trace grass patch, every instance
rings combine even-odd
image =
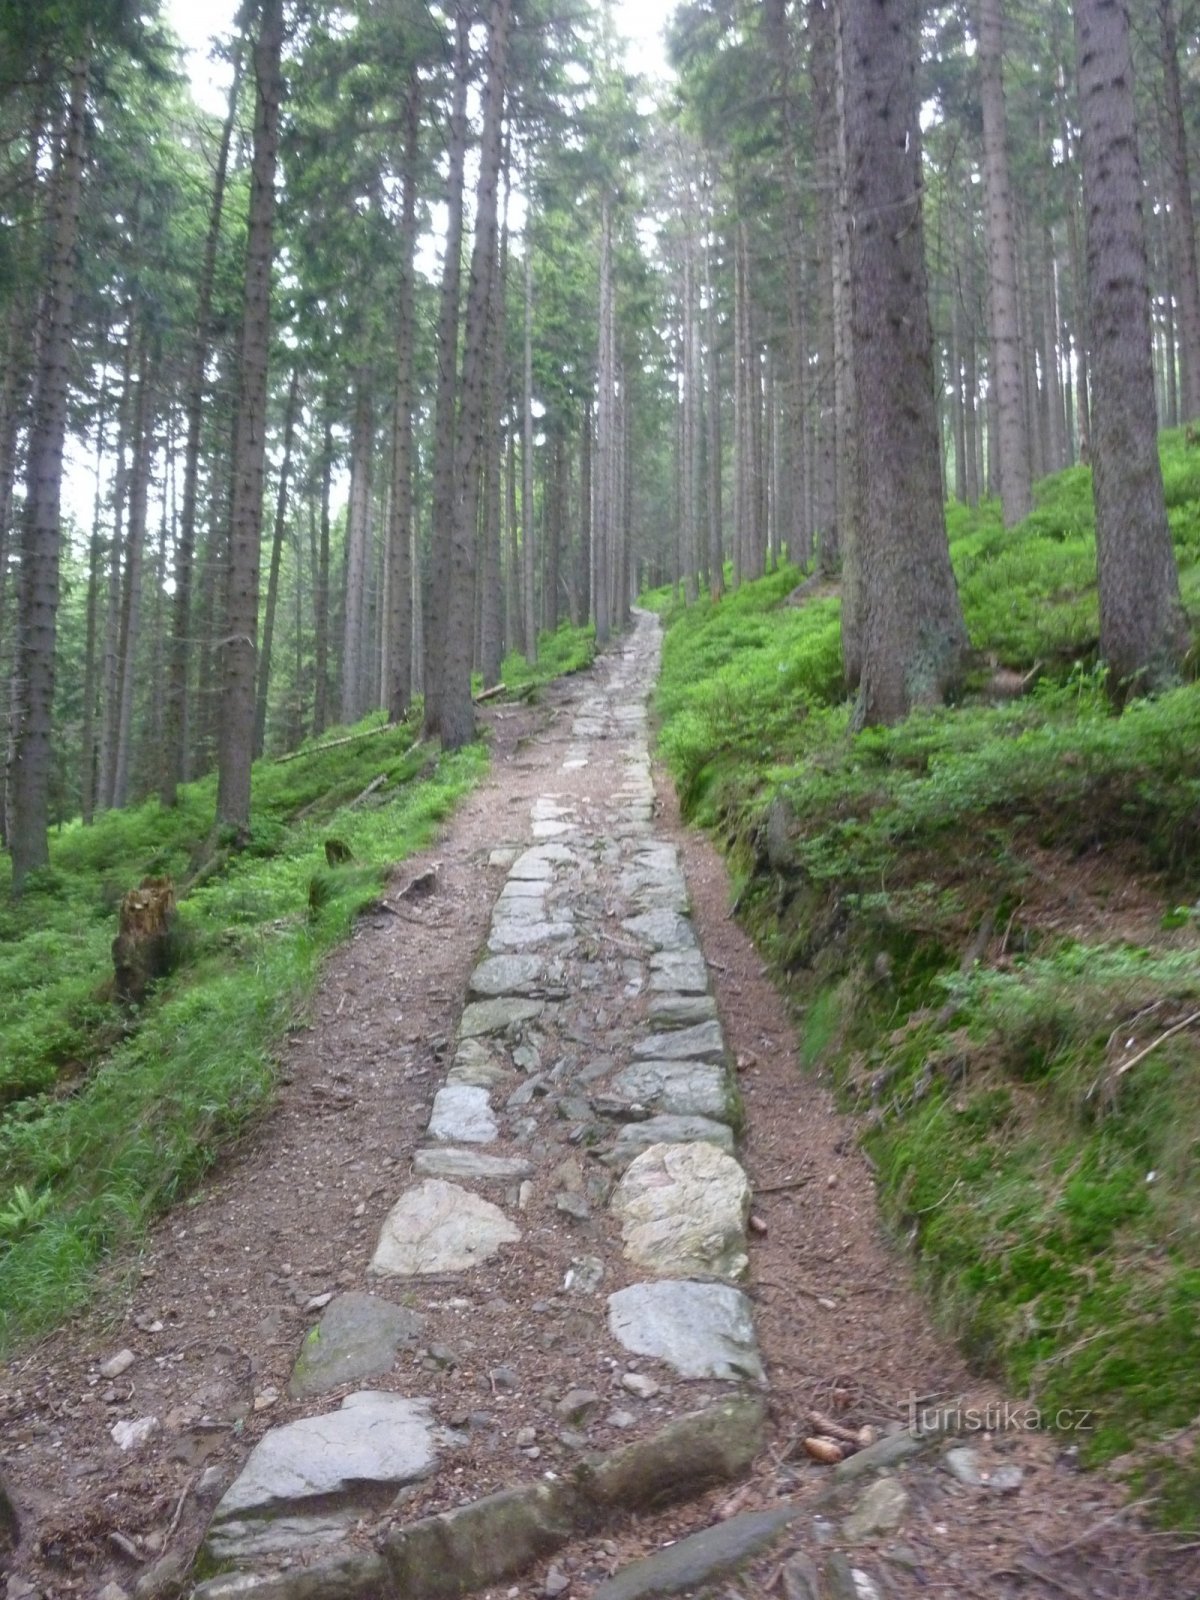
[[[804,1064],[830,1070],[845,1101],[860,1111],[887,1218],[913,1251],[939,1314],[978,1365],[1050,1408],[1093,1409],[1098,1424],[1088,1446],[1095,1461],[1139,1447],[1147,1489],[1160,1491],[1165,1514],[1200,1490],[1200,1462],[1146,1451],[1200,1416],[1200,1207],[1195,1180],[1200,1124],[1200,686],[1192,683],[1114,715],[1097,665],[1097,594],[1089,472],[1078,468],[1038,485],[1036,510],[1019,529],[1004,531],[996,505],[950,509],[951,552],[979,665],[962,704],[852,736],[840,679],[838,599],[818,595],[799,608],[782,603],[800,575],[789,569],[683,612],[666,590],[655,598],[668,623],[658,701],[661,745],[689,816],[713,830],[730,854],[741,912],[803,1017]],[[1186,607],[1200,618],[1200,453],[1173,433],[1163,437],[1164,476]],[[1026,673],[1038,665],[1035,691],[1007,702],[989,693],[995,667]]]
[[[214,801],[213,779],[186,787],[177,810],[163,813],[154,803],[63,829],[52,846],[52,871],[18,903],[3,906],[7,937],[0,1042],[7,1102],[0,1127],[0,1350],[52,1326],[88,1299],[93,1269],[106,1254],[135,1240],[149,1217],[175,1202],[270,1099],[274,1077],[273,1046],[301,1013],[325,952],[346,935],[356,915],[377,896],[393,863],[427,844],[456,802],[486,769],[486,751],[478,744],[445,758],[414,743],[414,728],[404,726],[281,764],[258,763],[254,776],[254,831],[249,850],[231,858],[179,904],[181,964],[136,1014],[124,1014],[103,998],[116,895],[147,872],[185,875],[202,853]],[[333,824],[354,860],[329,870],[323,846]],[[386,779],[360,807],[346,808],[380,774]],[[20,999],[8,985],[16,980],[28,986]]]
[[[379,711],[353,729],[329,729],[294,758],[255,764],[250,843],[234,855],[212,838],[216,776],[181,788],[178,805],[168,812],[153,801],[59,829],[51,844],[51,867],[32,876],[20,901],[10,899],[7,863],[0,870],[0,1352],[54,1325],[88,1299],[97,1263],[137,1238],[149,1218],[175,1202],[272,1098],[275,1045],[302,1012],[327,950],[346,936],[359,912],[377,897],[393,864],[428,844],[446,815],[486,769],[486,750],[479,743],[447,757],[419,740],[419,709],[407,723],[390,729]],[[119,1007],[110,1000],[111,951],[120,896],[149,875],[172,877],[181,890],[176,935],[177,968],[137,1011]],[[503,682],[516,691],[586,667],[595,653],[591,630],[566,625],[541,637],[536,668],[513,654],[504,663]],[[333,836],[349,850],[345,864],[329,866],[324,842]]]

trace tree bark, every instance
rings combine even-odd
[[[454,492],[448,556],[445,635],[441,654],[442,677],[435,722],[426,717],[426,729],[440,737],[444,749],[457,749],[474,738],[475,728],[471,686],[474,597],[474,558],[481,461],[485,435],[484,406],[487,389],[488,322],[489,288],[494,274],[498,227],[497,191],[502,149],[502,127],[511,0],[492,0],[489,19],[487,75],[482,93],[482,125],[473,246],[465,319],[462,375],[454,454]]]
[[[533,315],[532,238],[527,229],[525,242],[524,279],[523,411],[522,456],[522,585],[524,620],[525,657],[531,664],[537,661],[536,560],[534,497],[534,448],[532,350]]]
[[[263,624],[263,634],[258,666],[254,735],[254,757],[259,758],[264,750],[268,695],[282,553],[288,504],[289,485],[300,374],[298,362],[293,368],[285,404],[282,457],[276,500],[271,559]]]
[[[990,268],[989,303],[992,381],[996,387],[998,438],[995,443],[1004,522],[1010,526],[1024,518],[1032,508],[1032,481],[1026,417],[1019,314],[1014,212],[1009,175],[1002,58],[1003,52],[1001,0],[978,0],[978,52],[983,123],[986,224]]]
[[[322,734],[329,723],[329,617],[331,484],[333,465],[333,437],[330,399],[326,396],[321,462],[321,497],[319,527],[319,540],[314,567],[314,643],[315,665],[314,708],[312,729],[314,736]]]
[[[367,575],[371,517],[372,473],[374,433],[374,413],[370,371],[364,368],[358,373],[351,447],[351,475],[346,540],[346,570],[342,660],[341,721],[347,725],[357,721],[366,711],[369,697],[366,669],[367,649]]]
[[[111,802],[114,807],[124,807],[128,801],[137,650],[140,636],[143,567],[153,435],[150,404],[151,372],[150,353],[143,342],[133,434],[133,456],[129,493],[125,567],[121,614],[117,726]]]
[[[414,346],[416,332],[414,266],[417,233],[417,194],[420,124],[420,80],[414,70],[407,93],[405,111],[404,188],[398,246],[399,279],[396,298],[397,350],[392,465],[393,472],[388,542],[389,560],[389,681],[386,687],[389,721],[399,722],[408,714],[412,693],[413,616],[412,597]]]
[[[842,0],[841,27],[850,226],[852,300],[862,516],[858,538],[863,647],[857,723],[894,722],[916,706],[939,703],[959,676],[968,643],[949,558],[940,481],[939,443],[924,248],[916,71],[919,47],[919,0]]]
[[[88,59],[82,58],[72,64],[67,122],[53,183],[48,275],[32,422],[27,446],[25,507],[22,523],[21,564],[10,786],[13,891],[19,895],[30,872],[48,864],[49,785],[51,773],[61,537],[60,506],[76,276],[76,255],[86,139]]]
[[[470,12],[460,0],[455,11],[452,105],[448,124],[447,219],[436,346],[438,371],[434,416],[431,552],[425,611],[424,719],[427,734],[434,734],[441,729],[443,690],[447,671],[445,658],[456,482],[455,462],[464,185],[467,138],[467,92],[470,73]]]
[[[175,557],[172,637],[170,646],[160,796],[163,806],[173,806],[186,771],[189,741],[188,704],[192,587],[195,558],[197,496],[206,369],[212,337],[212,300],[232,137],[242,74],[243,52],[240,41],[235,50],[228,108],[219,143],[211,208],[199,276],[194,335],[184,387],[186,438],[179,528]]]
[[[282,0],[262,0],[259,31],[254,50],[256,100],[234,455],[227,609],[221,655],[222,696],[218,743],[217,822],[243,837],[249,830],[255,699],[255,673],[270,324],[271,273],[279,115],[281,94]]]
[[[1166,517],[1156,434],[1147,257],[1134,101],[1128,13],[1124,0],[1077,0],[1074,15],[1082,133],[1090,329],[1094,380],[1091,423],[1100,609],[1100,646],[1118,695],[1155,689],[1175,681],[1187,643],[1187,626],[1180,602],[1176,565]]]
[[[1197,267],[1196,234],[1186,130],[1183,111],[1176,25],[1173,0],[1157,0],[1163,67],[1163,97],[1161,104],[1163,139],[1170,181],[1170,245],[1178,309],[1181,380],[1180,399],[1183,423],[1200,418],[1200,274]]]

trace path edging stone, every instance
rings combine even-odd
[[[194,1590],[194,1600],[450,1600],[509,1577],[565,1544],[578,1533],[594,1531],[610,1513],[648,1509],[693,1496],[746,1473],[761,1448],[765,1434],[766,1404],[762,1396],[743,1394],[676,1419],[655,1434],[581,1463],[573,1477],[551,1483],[539,1481],[502,1491],[399,1528],[385,1537],[382,1555],[366,1550],[340,1550],[297,1570],[271,1574],[229,1573],[207,1579]]]

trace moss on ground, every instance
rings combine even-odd
[[[1089,473],[1077,468],[1039,485],[1036,511],[1018,530],[1003,530],[997,505],[950,509],[952,554],[978,662],[962,704],[852,736],[840,681],[838,598],[818,589],[799,607],[784,603],[802,575],[790,568],[683,611],[665,591],[652,598],[668,619],[659,699],[660,741],[688,815],[713,831],[729,853],[741,914],[777,969],[801,1022],[805,1066],[830,1070],[845,1101],[859,1111],[888,1221],[913,1252],[938,1313],[976,1364],[1053,1411],[1090,1410],[1096,1424],[1083,1436],[1088,1460],[1107,1460],[1138,1447],[1144,1486],[1172,1517],[1200,1491],[1200,1466],[1188,1428],[1200,1415],[1200,901],[1200,686],[1190,683],[1114,715],[1096,659],[1096,579]],[[1186,606],[1200,617],[1200,454],[1178,433],[1163,437],[1164,475]],[[1000,668],[1030,681],[1018,698]]]

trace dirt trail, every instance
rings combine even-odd
[[[708,841],[681,828],[666,779],[651,784],[644,703],[657,668],[658,624],[642,616],[632,636],[580,677],[551,686],[538,707],[492,710],[493,769],[427,856],[404,863],[381,907],[330,962],[311,1019],[287,1040],[277,1110],[189,1202],[164,1220],[97,1310],[10,1364],[0,1379],[0,1469],[21,1519],[7,1598],[176,1594],[219,1504],[244,1571],[281,1574],[279,1595],[341,1550],[361,1567],[395,1530],[511,1485],[562,1480],[580,1460],[655,1436],[674,1417],[742,1395],[755,1360],[751,1336],[725,1337],[731,1361],[691,1373],[617,1329],[622,1295],[688,1278],[701,1292],[697,1306],[749,1306],[767,1382],[768,1430],[745,1482],[708,1491],[666,1512],[619,1511],[491,1593],[588,1596],[626,1565],[718,1519],[736,1529],[739,1514],[793,1506],[792,1525],[722,1587],[730,1593],[1054,1595],[1184,1595],[1200,1587],[1195,1557],[1121,1515],[1122,1493],[1103,1477],[1079,1472],[1072,1438],[1015,1425],[930,1447],[829,1497],[832,1474],[800,1449],[814,1409],[847,1426],[903,1437],[916,1407],[1000,1407],[1003,1396],[971,1380],[879,1228],[870,1169],[825,1086],[801,1073],[791,1023],[753,948],[729,915],[725,870]],[[703,1239],[684,1216],[683,1266],[638,1254],[628,1208],[630,1173],[647,1172],[657,1250],[664,1203],[686,1210],[692,1152],[628,1159],[650,1116],[712,1113],[706,1138],[727,1139],[713,1089],[718,1072],[735,1075],[747,1123],[736,1153],[754,1194],[749,1232],[723,1221],[715,1199]],[[306,1490],[304,1536],[277,1538],[278,1504],[253,1499],[245,1469],[314,1425],[330,1458],[340,1400],[366,1394],[410,1454]],[[342,1354],[332,1319],[316,1344],[305,1336],[331,1308],[358,1318],[348,1366],[320,1373],[320,1358]],[[466,1228],[473,1266],[411,1256],[415,1237],[434,1250]],[[724,1156],[700,1174],[738,1206],[736,1162]],[[474,1195],[483,1224],[510,1230],[492,1254],[466,1226]],[[437,1219],[388,1216],[414,1197],[449,1205]],[[122,1450],[113,1428],[143,1422],[149,1437]],[[382,1341],[385,1358],[354,1369],[363,1341]],[[309,1391],[293,1372],[303,1344],[310,1358]],[[947,1470],[949,1443],[975,1451]],[[705,959],[696,983],[692,926]],[[805,1556],[823,1571],[809,1590]]]

